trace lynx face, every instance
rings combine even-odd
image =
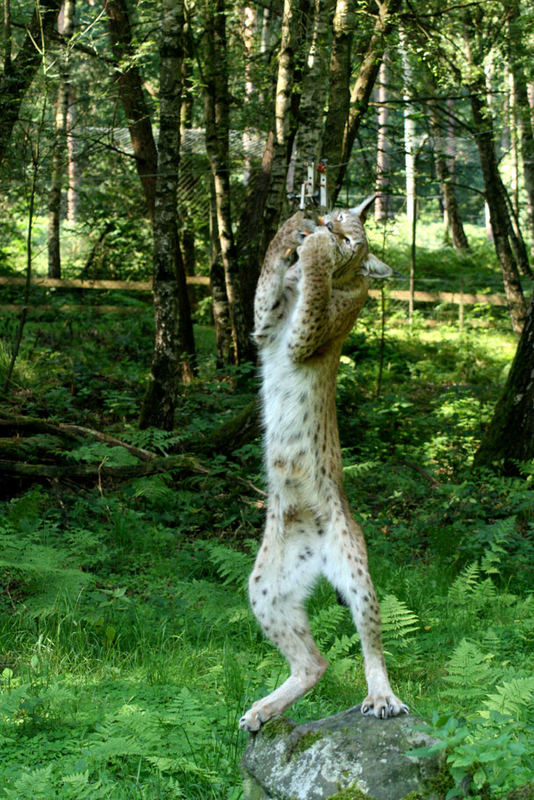
[[[336,250],[335,267],[332,274],[333,286],[345,285],[351,279],[357,275],[381,279],[392,276],[394,272],[391,268],[375,256],[369,252],[368,243],[363,224],[364,216],[360,206],[352,209],[336,210],[320,219],[321,224],[325,225],[332,233],[336,241]]]
[[[336,258],[336,265],[332,276],[334,284],[349,275],[354,275],[360,272],[360,267],[368,254],[368,243],[360,216],[350,210],[343,210],[334,212],[324,219],[324,225],[335,235],[337,249]]]

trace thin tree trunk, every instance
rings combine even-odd
[[[69,44],[74,28],[75,6],[75,0],[64,0],[58,20],[58,31],[62,38],[58,58],[59,70],[59,78],[55,119],[55,130],[52,160],[52,167],[48,209],[49,213],[48,236],[48,276],[52,278],[61,278],[60,229],[62,206],[62,192],[66,162],[68,153],[67,131],[69,98],[70,90]]]
[[[310,27],[309,43],[306,49],[307,55],[306,59],[307,69],[303,77],[299,113],[300,123],[295,138],[292,158],[294,167],[291,187],[287,188],[297,194],[306,172],[307,162],[311,160],[317,162],[320,156],[322,129],[322,111],[325,102],[327,83],[324,54],[327,48],[328,28],[328,17],[332,4],[332,0],[313,0],[313,21]]]
[[[403,95],[404,105],[403,109],[404,123],[405,174],[406,210],[408,221],[412,227],[417,212],[416,207],[416,167],[417,141],[415,115],[415,108],[412,102],[413,88],[413,72],[406,46],[406,39],[404,31],[401,27],[399,33],[400,48],[403,74]]]
[[[244,101],[245,105],[250,107],[255,93],[253,66],[254,45],[257,32],[257,10],[251,5],[247,4],[243,7],[242,14],[242,35],[244,51],[245,64],[244,87]],[[247,125],[243,132],[243,150],[244,158],[243,185],[247,186],[249,182],[252,168],[253,138],[254,134],[252,128]]]
[[[445,215],[451,235],[454,248],[460,250],[466,250],[470,248],[465,233],[447,160],[447,146],[444,140],[441,122],[436,104],[432,101],[429,105],[429,111],[434,151],[434,156],[437,176],[440,183]]]
[[[506,474],[518,474],[518,463],[534,459],[534,299],[533,297],[525,322],[514,359],[501,397],[496,406],[492,420],[484,435],[474,460],[474,467],[496,467]]]
[[[389,133],[388,127],[389,117],[389,111],[387,103],[388,79],[388,65],[385,52],[378,74],[377,99],[378,112],[377,117],[378,130],[377,134],[376,189],[378,195],[375,201],[374,212],[376,221],[385,221],[391,217],[391,200],[389,193],[391,177],[390,172]]]
[[[179,213],[182,224],[180,230],[180,244],[182,249],[185,271],[186,275],[194,275],[196,265],[195,230],[194,216],[191,212],[191,201],[198,179],[194,171],[194,157],[191,130],[193,126],[194,85],[191,63],[194,56],[190,23],[186,21],[184,27],[184,48],[186,57],[182,60],[182,92],[180,118],[180,148],[181,146],[179,181]]]
[[[520,336],[525,317],[525,303],[519,276],[518,265],[511,246],[510,237],[513,232],[508,210],[504,187],[498,170],[492,116],[488,105],[486,79],[482,65],[481,32],[479,28],[481,9],[478,15],[465,16],[464,39],[471,78],[468,85],[476,139],[484,181],[486,201],[489,211],[493,241],[501,269],[513,329],[516,336]]]
[[[488,206],[493,240],[503,276],[503,281],[513,328],[516,336],[520,335],[525,317],[525,304],[516,261],[509,241],[506,220],[509,226],[509,216],[498,170],[494,146],[493,127],[488,111],[484,106],[485,87],[479,83],[471,86],[471,104],[476,133],[476,138],[484,180],[486,201]]]
[[[261,166],[248,188],[239,224],[237,247],[241,269],[244,310],[248,332],[253,330],[253,298],[265,251],[277,228],[284,200],[288,164],[296,129],[296,104],[299,73],[296,66],[295,57],[305,32],[302,23],[307,0],[284,0],[281,43],[278,58],[278,68],[275,95],[274,123],[268,135]]]
[[[8,391],[22,340],[26,320],[31,286],[32,270],[32,239],[36,189],[37,174],[39,166],[39,158],[40,138],[44,113],[43,109],[36,147],[32,149],[32,167],[29,200],[27,233],[26,240],[26,270],[24,294],[24,304],[20,316],[16,334],[12,349],[11,357],[4,382],[3,389],[4,395]]]
[[[212,299],[212,309],[216,339],[216,361],[218,367],[229,364],[231,360],[232,345],[231,328],[228,299],[226,291],[225,276],[221,258],[214,187],[213,186],[210,195],[210,288]]]
[[[123,106],[128,125],[138,173],[143,187],[149,216],[154,221],[154,212],[158,156],[152,130],[150,116],[142,86],[142,79],[134,58],[134,51],[129,13],[126,0],[105,0],[105,10],[107,15],[113,55],[119,87],[120,98]],[[181,2],[177,4],[181,9]]]
[[[14,125],[18,119],[21,104],[26,93],[31,84],[35,74],[43,59],[43,52],[42,48],[46,49],[52,36],[55,23],[61,4],[61,0],[41,0],[36,5],[33,15],[23,42],[15,58],[9,57],[5,63],[6,68],[0,79],[0,142],[0,164],[4,159],[8,151]],[[7,55],[4,51],[4,60]]]
[[[67,221],[72,224],[76,222],[78,213],[79,197],[79,176],[76,147],[73,132],[76,122],[75,105],[74,107],[75,95],[72,86],[68,97],[67,120],[67,150],[68,166],[67,170],[68,178],[67,201]]]
[[[4,0],[3,6],[2,43],[3,71],[2,69],[4,75],[11,73],[11,54],[12,50],[11,27],[11,0]]]
[[[519,170],[518,123],[516,109],[516,105],[514,101],[514,80],[512,72],[508,70],[508,106],[507,113],[510,136],[510,142],[509,147],[510,151],[512,180],[511,181],[511,201],[515,217],[519,216]]]
[[[177,198],[180,134],[181,63],[183,56],[183,2],[176,0],[162,0],[160,59],[160,127],[154,217],[154,270],[153,279],[155,322],[155,343],[148,388],[144,399],[139,423],[141,428],[153,426],[170,430],[173,426],[178,382],[181,372],[184,379],[191,377],[191,363],[194,358],[194,343],[185,276],[178,237]]]
[[[367,111],[370,98],[377,77],[385,46],[386,38],[393,28],[395,23],[395,15],[402,4],[402,0],[383,0],[378,7],[378,13],[372,33],[366,47],[356,54],[353,60],[360,64],[358,75],[351,92],[349,116],[345,126],[342,149],[340,156],[335,163],[339,163],[339,167],[332,175],[333,188],[332,192],[334,202],[337,197],[341,188],[350,161],[352,150],[361,122]]]
[[[281,43],[279,53],[274,115],[274,139],[268,191],[265,201],[260,249],[262,258],[277,229],[285,199],[287,172],[292,148],[297,129],[297,117],[299,109],[302,72],[297,56],[301,54],[301,49],[306,37],[306,28],[308,21],[308,0],[284,0]]]
[[[206,147],[213,176],[219,238],[232,330],[232,339],[235,363],[238,364],[255,357],[243,306],[243,297],[239,267],[232,226],[229,149],[229,111],[225,0],[208,0],[206,6],[205,27],[207,50],[205,73],[206,93]]]
[[[513,49],[510,53],[508,60],[513,82],[513,95],[511,99],[511,103],[518,122],[524,183],[527,200],[529,227],[532,236],[534,237],[534,130],[528,93],[528,86],[524,66],[526,56],[520,14],[519,0],[504,0],[505,10],[508,14],[508,41]]]
[[[335,186],[341,165],[344,135],[349,115],[351,96],[350,88],[351,74],[351,54],[353,37],[356,21],[356,14],[357,4],[356,0],[337,0],[333,20],[331,54],[330,53],[328,109],[325,123],[322,156],[329,164],[329,178]]]

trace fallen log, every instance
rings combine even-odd
[[[99,463],[79,464],[55,464],[35,463],[7,460],[0,460],[0,476],[23,477],[37,479],[60,479],[79,480],[96,479],[100,480],[111,479],[122,481],[137,477],[141,477],[158,473],[166,473],[181,472],[185,474],[197,473],[209,475],[210,471],[191,456],[180,455],[156,458],[151,461],[130,465],[107,465],[105,459]]]

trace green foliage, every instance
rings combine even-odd
[[[284,658],[264,638],[248,606],[246,586],[264,520],[264,499],[252,486],[263,487],[260,443],[253,441],[229,457],[203,458],[209,473],[179,480],[168,474],[139,478],[121,486],[77,489],[67,484],[31,488],[6,484],[0,508],[0,798],[186,798],[190,800],[240,799],[239,759],[246,739],[236,726],[247,704],[277,687],[288,674]],[[384,641],[392,685],[415,713],[429,717],[439,709],[435,730],[454,771],[456,791],[472,775],[471,796],[493,800],[518,787],[531,763],[525,749],[532,747],[531,685],[534,645],[533,605],[530,576],[534,560],[532,467],[526,464],[522,478],[508,479],[467,469],[484,422],[490,414],[515,342],[507,332],[481,327],[459,333],[455,327],[388,323],[381,394],[376,395],[379,343],[376,309],[372,302],[346,343],[338,387],[338,406],[348,499],[367,537],[370,567],[381,603]],[[150,311],[132,317],[49,317],[29,322],[20,364],[30,370],[10,398],[12,409],[100,428],[159,454],[185,450],[245,406],[258,387],[250,370],[214,372],[212,331],[199,329],[201,379],[182,389],[175,431],[137,430],[137,411],[149,363],[153,332]],[[325,716],[357,703],[366,693],[359,639],[349,614],[327,582],[320,581],[309,603],[312,631],[330,666],[321,683],[290,710],[296,721]],[[39,434],[21,443],[21,456],[43,451],[79,462],[121,464],[132,460],[126,450],[84,439],[69,450],[63,440]]]

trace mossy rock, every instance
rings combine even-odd
[[[419,729],[423,724],[422,720],[410,715],[384,720],[363,716],[359,706],[331,717],[301,725],[282,717],[271,720],[256,734],[252,734],[244,754],[242,764],[245,800],[372,800],[443,800],[443,795],[436,788],[442,781],[444,765],[438,756],[424,758],[409,756],[407,752],[417,747],[430,745],[435,741]]]

